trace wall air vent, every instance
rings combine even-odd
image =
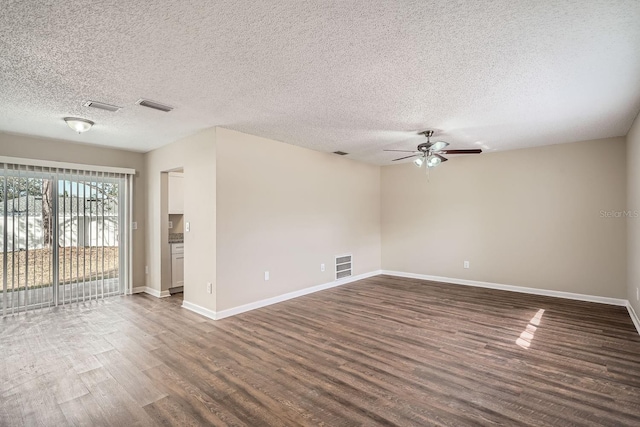
[[[332,153],[342,156],[349,154],[350,153],[348,153],[341,151],[336,151]]]
[[[122,107],[95,101],[88,101],[83,104],[83,106],[88,107],[96,108],[99,109],[112,112],[116,112],[122,108]]]
[[[335,261],[336,269],[336,279],[339,279],[347,277],[352,276],[352,255],[343,255],[339,256],[336,256],[336,263]]]
[[[157,102],[144,99],[139,99],[136,103],[139,105],[157,110],[165,112],[169,112],[173,110],[173,107],[168,106]]]

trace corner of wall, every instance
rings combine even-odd
[[[216,221],[217,271],[217,314],[230,310],[290,294],[335,280],[334,265],[336,255],[350,253],[354,255],[354,275],[380,270],[381,261],[380,212],[380,167],[367,164],[277,141],[224,128],[216,128],[217,191]],[[263,279],[265,270],[271,273],[268,283]]]
[[[627,296],[631,308],[630,313],[640,313],[640,302],[638,297],[640,292],[640,266],[637,261],[640,257],[640,139],[640,113],[635,119],[626,137],[627,178],[626,183],[627,204],[626,208],[629,213],[626,220],[627,230],[626,234],[627,238]]]
[[[191,232],[185,234],[185,281],[184,290],[185,300],[215,311],[215,292],[212,296],[206,293],[206,282],[215,283],[215,138],[216,132],[215,128],[209,128],[170,144],[149,152],[145,154],[146,176],[146,207],[147,233],[144,246],[147,250],[146,265],[150,268],[145,282],[146,290],[152,290],[150,294],[161,294],[166,286],[162,287],[163,251],[163,242],[167,240],[163,232],[162,193],[162,172],[183,168],[185,173],[185,209],[184,222],[190,222]],[[207,187],[214,191],[206,191]]]

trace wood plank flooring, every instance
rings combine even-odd
[[[143,294],[7,316],[0,320],[0,426],[38,425],[145,426],[157,425],[274,426],[315,425],[334,426],[433,425],[640,426],[640,339],[624,307],[612,306],[385,276],[379,276],[214,322],[181,308],[181,295],[161,300]]]

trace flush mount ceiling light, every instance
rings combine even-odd
[[[80,118],[69,117],[65,117],[64,120],[71,129],[79,133],[79,134],[87,131],[91,129],[94,124],[92,121]]]

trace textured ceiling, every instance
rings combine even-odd
[[[382,152],[382,148],[411,149],[424,140],[415,133],[430,127],[454,149],[478,147],[498,150],[625,135],[640,108],[640,0],[513,1],[348,1],[144,0],[128,2],[3,0],[0,12],[0,130],[143,151],[147,151],[211,126],[217,125],[322,151],[342,150],[352,154],[347,157],[371,163],[388,164],[395,154]],[[79,116],[96,121],[94,129],[83,135],[74,134],[61,119],[65,116]],[[142,97],[172,105],[176,110],[165,114],[134,105]],[[115,114],[81,106],[89,99],[125,107]]]

